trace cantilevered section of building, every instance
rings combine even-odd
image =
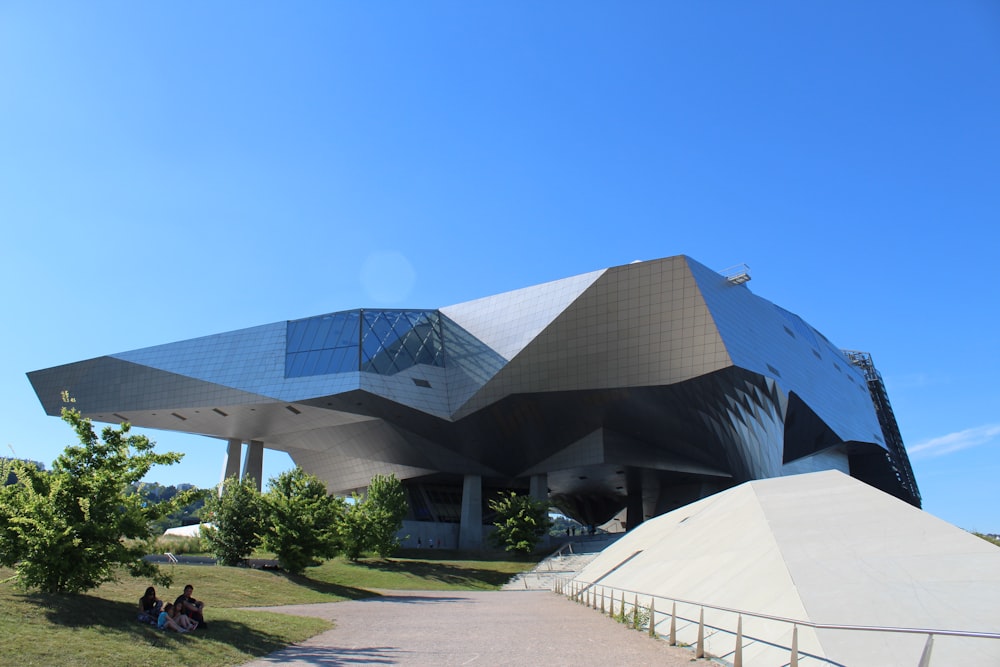
[[[462,526],[455,539],[461,547],[480,544],[487,498],[500,489],[529,491],[585,524],[600,524],[626,508],[631,525],[745,481],[827,469],[841,470],[919,507],[920,497],[901,442],[887,443],[883,408],[876,412],[874,375],[796,315],[752,294],[747,285],[748,271],[722,275],[683,255],[614,267],[435,310],[358,309],[281,322],[87,360],[27,374],[48,415],[59,415],[64,390],[70,392],[82,414],[97,421],[200,434],[228,441],[227,474],[238,474],[242,444],[249,443],[244,472],[258,477],[264,448],[286,451],[297,465],[324,480],[333,493],[364,488],[374,474],[394,474],[406,482],[413,520]]]

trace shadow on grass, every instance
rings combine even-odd
[[[315,580],[303,575],[295,575],[280,571],[276,571],[273,576],[283,577],[294,584],[311,590],[318,593],[339,596],[350,600],[354,600],[381,596],[380,593],[364,589]]]
[[[439,561],[466,561],[470,562],[485,561],[523,562],[527,564],[532,564],[537,562],[547,554],[533,554],[527,555],[515,554],[501,550],[490,550],[476,551],[452,549],[430,548],[401,548],[392,556],[398,558]]]
[[[416,560],[388,560],[367,559],[356,562],[356,565],[370,569],[394,573],[408,574],[418,578],[443,582],[449,584],[458,585],[469,584],[473,582],[493,587],[501,586],[511,578],[511,574],[485,568],[474,568],[458,566],[442,562],[431,562]]]
[[[244,653],[251,655],[266,655],[289,645],[287,638],[276,634],[271,634],[249,624],[222,619],[210,619],[208,630],[197,630],[190,633],[178,633],[159,629],[155,626],[137,621],[137,607],[130,603],[113,601],[90,595],[54,595],[39,593],[30,593],[22,598],[28,609],[27,614],[32,616],[34,611],[54,625],[72,628],[96,628],[104,632],[123,633],[131,643],[168,647],[195,640],[229,645]]]

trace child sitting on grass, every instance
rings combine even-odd
[[[193,622],[185,616],[177,614],[174,603],[167,603],[159,615],[157,626],[161,629],[173,630],[179,633],[184,633],[196,627],[196,622],[194,626],[188,625]]]

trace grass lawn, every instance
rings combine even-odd
[[[125,578],[82,595],[60,596],[22,592],[8,582],[0,585],[0,663],[57,667],[67,665],[193,665],[210,667],[237,665],[324,631],[331,626],[325,621],[241,608],[245,607],[341,601],[379,595],[373,589],[410,590],[495,590],[516,573],[533,567],[532,560],[482,560],[442,549],[434,553],[406,551],[388,561],[369,559],[354,564],[338,558],[306,571],[306,576],[296,577],[277,572],[216,566],[174,565],[163,568],[175,578],[170,589],[157,588],[160,599],[172,602],[188,582],[195,587],[194,596],[206,603],[205,617],[210,629],[187,634],[168,633],[135,622],[136,603],[149,582]],[[11,576],[11,571],[0,568],[0,581]]]

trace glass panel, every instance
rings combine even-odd
[[[357,348],[342,347],[333,350],[332,358],[329,372],[333,373],[342,372],[354,371],[358,370],[358,357]]]
[[[320,350],[315,353],[318,357],[316,368],[316,374],[327,374],[331,372],[330,367],[333,353],[333,349],[323,349],[325,350]]]
[[[305,328],[304,323],[300,322],[289,322],[288,325],[286,337],[286,347],[289,352],[298,352],[301,348],[301,343]]]
[[[331,314],[289,322],[286,334],[286,377],[294,377],[354,371],[359,370],[359,346],[362,370],[384,374],[393,374],[417,364],[444,366],[444,353],[441,336],[441,319],[436,311],[355,310]]]
[[[348,311],[288,322],[286,334],[286,356],[285,373],[286,377],[301,377],[357,370],[359,311]]]
[[[332,322],[332,316],[324,316],[316,319],[316,330],[311,349],[318,350],[325,348],[325,342],[330,330]]]
[[[302,374],[302,369],[305,358],[304,352],[286,355],[286,377],[300,377]]]
[[[315,340],[319,325],[318,318],[312,318],[306,322],[306,331],[303,336],[302,345],[300,349],[303,351],[315,349]]]
[[[337,341],[335,347],[350,346],[357,346],[359,338],[359,314],[356,310],[348,313],[342,313],[344,324],[343,328]]]
[[[309,352],[302,353],[304,360],[301,376],[311,376],[316,374],[316,364],[319,356],[317,352]]]

